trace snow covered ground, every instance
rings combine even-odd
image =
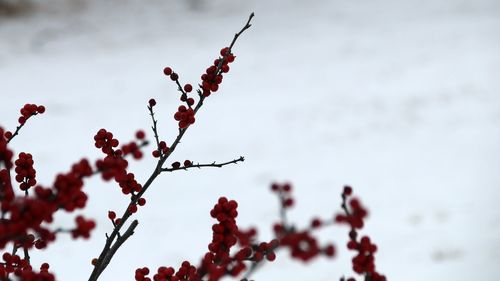
[[[140,224],[136,233],[119,252],[103,276],[102,280],[132,280],[135,267],[167,265],[177,267],[183,259],[198,261],[211,237],[209,211],[219,196],[224,195],[240,202],[240,222],[242,226],[259,225],[263,240],[271,236],[270,225],[277,217],[277,201],[268,190],[272,181],[293,181],[298,202],[290,217],[304,225],[312,215],[322,214],[326,219],[339,209],[341,186],[350,183],[372,212],[365,230],[379,246],[377,267],[392,280],[495,281],[500,274],[500,79],[500,2],[495,0],[353,1],[326,0],[308,1],[219,0],[206,2],[196,11],[182,1],[123,1],[41,0],[33,13],[13,18],[0,18],[0,118],[2,127],[14,128],[20,106],[27,102],[45,104],[48,111],[30,122],[13,144],[15,150],[33,152],[40,182],[49,184],[56,173],[67,170],[70,164],[84,155],[93,159],[101,156],[93,146],[93,135],[101,126],[113,132],[123,141],[130,139],[136,129],[150,126],[145,104],[153,96],[159,103],[160,132],[168,142],[177,134],[172,114],[179,103],[174,85],[161,74],[164,66],[171,65],[185,82],[197,83],[199,76],[254,10],[256,14],[254,25],[235,46],[237,58],[218,93],[209,99],[173,157],[178,160],[191,159],[196,162],[225,161],[243,155],[248,159],[242,165],[163,175],[149,192],[147,205],[137,214]],[[85,213],[99,222],[91,240],[73,242],[64,237],[46,251],[32,254],[34,263],[48,260],[60,280],[86,280],[91,269],[90,260],[98,254],[104,242],[104,233],[112,229],[106,218],[107,210],[122,212],[125,201],[117,186],[92,179],[87,186],[90,200]],[[350,253],[344,248],[347,230],[339,227],[321,232],[324,241],[335,241],[340,251],[337,260],[319,260],[306,267],[280,253],[275,264],[264,267],[255,276],[255,280],[337,280],[344,274],[350,275]],[[133,164],[131,170],[144,180],[155,165],[152,158]],[[61,225],[72,225],[72,217],[62,215],[57,218]]]

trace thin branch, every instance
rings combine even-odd
[[[182,166],[178,168],[162,168],[162,172],[171,172],[179,170],[186,170],[191,168],[195,168],[212,167],[220,168],[227,165],[234,164],[244,161],[244,157],[240,156],[239,158],[227,162],[221,163],[217,163],[215,162],[207,164],[194,164],[190,166]]]
[[[134,234],[134,230],[138,225],[139,224],[138,220],[134,220],[130,225],[123,235],[120,236],[111,248],[110,250],[110,254],[103,260],[102,265],[103,265],[101,270],[100,273],[102,273],[107,266],[118,249],[128,238]]]
[[[285,198],[282,190],[280,190],[279,193],[280,209],[280,213],[281,223],[286,233],[289,233],[290,231],[290,227],[288,224],[287,213],[287,209],[285,205]]]
[[[150,114],[153,124],[152,128],[154,135],[155,140],[157,145],[157,149],[161,152],[160,146],[159,135],[158,137],[157,121],[154,116],[153,106],[149,106],[147,107],[150,113]]]
[[[7,143],[11,143],[10,142],[14,137],[18,135],[21,128],[25,126],[23,125],[27,124],[25,123],[17,126],[15,131],[11,137],[9,138],[7,138]]]
[[[23,250],[24,254],[24,258],[28,263],[29,265],[30,263],[30,257],[29,253],[28,248],[25,248],[24,246]]]
[[[20,130],[22,129],[20,128],[23,128],[28,120],[29,119],[33,116],[40,114],[38,113],[34,113],[27,118],[26,119],[24,123],[17,126],[15,131],[10,138],[7,138],[7,143],[11,143],[10,142],[14,137],[18,135]]]
[[[88,280],[91,281],[96,281],[107,266],[120,246],[124,243],[126,239],[123,239],[126,234],[122,234],[122,239],[118,239],[115,243],[118,234],[125,223],[132,214],[127,206],[120,221],[113,230],[106,242],[95,264],[95,266]],[[154,170],[139,192],[134,196],[131,197],[131,204],[136,204],[137,202],[149,188],[158,175],[162,172],[162,167],[165,162],[174,151],[189,127],[189,126],[180,130],[176,138],[170,147],[169,152],[160,157]],[[254,16],[253,12],[244,27],[237,33],[235,35],[231,43],[228,51],[225,57],[229,54],[236,41],[241,34],[251,26],[250,21]],[[195,114],[200,109],[205,98],[202,94],[194,110]],[[158,147],[159,149],[159,138],[157,138],[156,125],[155,119],[153,117],[153,126]],[[222,62],[220,62],[216,72],[217,73],[221,72]]]
[[[259,261],[252,261],[252,262],[249,269],[245,273],[243,277],[241,278],[246,279],[244,278],[249,279],[252,274],[263,266],[264,266],[266,260],[264,259],[263,259]],[[280,245],[279,244],[269,249],[272,251],[276,253],[277,252],[281,249],[282,249]],[[258,245],[253,245],[253,248],[258,248]]]
[[[181,98],[182,101],[187,101],[187,94],[184,90],[182,86],[179,81],[179,79],[175,80],[175,82],[176,83],[178,87],[178,91],[180,91],[182,93]],[[187,104],[190,109],[191,107],[191,105]]]

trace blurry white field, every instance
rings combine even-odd
[[[377,267],[392,280],[451,280],[456,281],[497,280],[500,273],[500,125],[500,3],[494,0],[386,1],[208,1],[201,10],[190,10],[178,1],[73,1],[63,4],[53,0],[32,15],[0,20],[0,125],[9,129],[15,126],[19,109],[25,102],[45,104],[48,112],[32,120],[13,144],[15,150],[33,152],[40,183],[50,184],[53,176],[84,155],[94,159],[101,156],[93,146],[93,134],[103,126],[125,141],[131,138],[136,129],[150,127],[146,104],[150,97],[157,98],[161,134],[168,144],[177,133],[173,115],[179,103],[175,85],[161,74],[164,66],[173,66],[184,82],[198,83],[199,77],[254,10],[256,14],[254,25],[235,46],[236,59],[219,92],[209,98],[174,156],[176,160],[190,159],[196,162],[226,161],[242,155],[248,159],[243,164],[218,169],[182,172],[162,176],[146,196],[148,203],[137,215],[140,224],[136,233],[117,254],[102,280],[131,280],[136,267],[167,265],[177,267],[185,258],[197,263],[211,238],[209,210],[221,194],[239,201],[240,225],[259,225],[264,241],[271,236],[270,225],[278,217],[276,199],[267,189],[272,180],[294,182],[298,204],[290,216],[304,226],[312,215],[322,214],[326,219],[339,210],[341,187],[349,183],[372,212],[365,230],[379,246]],[[121,213],[126,201],[117,186],[92,179],[86,187],[90,198],[85,214],[98,220],[98,227],[91,240],[72,242],[63,236],[46,251],[32,254],[34,264],[48,259],[59,280],[86,280],[91,269],[90,260],[98,254],[111,227],[106,218],[108,209]],[[338,260],[321,260],[305,267],[281,252],[275,264],[268,265],[255,275],[255,280],[337,280],[344,274],[350,275],[350,254],[345,248],[347,229],[338,227],[321,233],[325,240],[334,240],[339,250]],[[130,167],[140,179],[146,179],[155,163],[150,157]],[[72,225],[72,217],[59,216],[60,225]]]

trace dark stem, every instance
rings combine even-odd
[[[107,237],[106,242],[96,262],[93,270],[88,280],[91,281],[96,281],[108,265],[120,246],[132,235],[134,230],[138,223],[132,223],[126,232],[121,236],[123,237],[116,239],[121,229],[132,214],[127,206],[119,223],[118,223],[109,237]],[[162,172],[162,167],[165,162],[174,151],[189,127],[189,126],[180,130],[176,138],[170,147],[169,152],[160,157],[154,170],[142,188],[136,195],[131,197],[131,203],[128,205],[137,204],[137,202],[149,188],[158,175]],[[235,35],[229,47],[229,50],[224,57],[228,56],[238,37],[251,26],[250,21],[254,17],[254,13],[252,13],[244,27],[237,33]],[[156,123],[153,115],[152,114],[153,124],[153,129],[158,147],[159,149],[159,140],[156,129]],[[201,107],[205,98],[202,94],[194,110],[195,114]],[[222,65],[222,60],[218,65],[216,73],[220,73]],[[129,232],[128,236],[126,236],[128,231]],[[150,108],[150,114],[152,111]]]
[[[162,172],[171,172],[179,170],[186,170],[192,168],[214,167],[220,168],[227,165],[232,164],[236,164],[239,162],[245,161],[243,156],[241,156],[237,159],[235,159],[227,162],[221,163],[217,163],[215,162],[207,164],[194,164],[190,166],[182,166],[178,168],[164,168],[163,167]]]
[[[160,146],[160,142],[157,129],[157,121],[154,116],[153,106],[149,106],[147,107],[150,113],[150,115],[152,119],[153,124],[152,128],[154,135],[155,140],[156,142],[157,148],[161,153]]]
[[[24,259],[28,262],[29,265],[30,263],[30,257],[28,248],[23,248],[24,255]]]
[[[286,232],[288,233],[290,231],[288,223],[287,215],[287,211],[285,205],[285,200],[284,196],[283,191],[279,191],[280,207],[280,213],[281,223],[285,231]]]
[[[30,117],[31,118],[33,116],[38,115],[38,113],[35,113],[33,114],[27,118],[26,117],[25,123],[21,124],[17,126],[15,131],[10,138],[7,139],[7,143],[11,143],[10,142],[14,137],[18,135],[20,130],[21,130],[22,126],[23,128],[24,126]]]
[[[11,143],[10,142],[14,137],[18,135],[20,130],[24,125],[26,123],[22,124],[18,126],[17,126],[15,131],[11,137],[7,139],[7,143]]]

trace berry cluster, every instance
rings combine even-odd
[[[142,188],[141,184],[139,184],[135,178],[135,175],[132,173],[120,173],[115,176],[115,179],[118,183],[122,190],[122,193],[126,195],[132,193],[136,192],[140,192]]]
[[[238,205],[236,201],[221,197],[210,212],[210,215],[218,221],[212,227],[212,241],[208,246],[209,251],[203,257],[201,263],[197,268],[187,261],[184,261],[176,273],[172,267],[160,267],[152,280],[202,281],[201,280],[217,281],[227,275],[236,277],[249,267],[244,262],[250,262],[254,264],[259,263],[265,258],[269,261],[274,261],[276,257],[274,250],[279,247],[279,243],[276,239],[269,242],[256,243],[254,238],[256,234],[256,230],[240,231],[236,223],[237,211]],[[152,279],[146,276],[151,272],[147,267],[136,269],[135,276],[135,281],[149,281]],[[240,245],[240,249],[233,251],[236,253],[231,255],[231,251],[236,245]]]
[[[276,223],[273,228],[277,239],[279,239],[281,247],[289,248],[291,257],[302,261],[307,262],[322,254],[328,257],[333,257],[335,253],[335,249],[333,245],[329,244],[323,247],[320,246],[317,238],[312,233],[312,231],[328,224],[323,222],[318,218],[313,218],[311,221],[311,227],[306,229],[300,230],[296,227],[287,223],[286,218],[286,210],[292,206],[294,202],[292,195],[292,187],[290,183],[281,184],[275,183],[271,185],[271,191],[275,192],[279,197],[282,217],[280,222]]]
[[[170,149],[167,145],[165,141],[160,141],[158,147],[158,149],[153,151],[152,153],[153,157],[158,158],[159,158],[164,155],[167,155],[170,150]]]
[[[14,133],[10,131],[1,132],[0,136],[4,136],[7,140],[7,142],[8,142],[17,135],[19,131],[24,125],[29,118],[35,115],[44,113],[46,108],[42,105],[30,104],[25,104],[20,110],[21,115],[18,119],[19,124],[16,129]]]
[[[78,215],[75,219],[77,226],[75,229],[73,229],[71,233],[73,238],[83,237],[84,238],[88,239],[90,236],[90,231],[95,228],[96,224],[93,220],[87,220],[83,217]]]
[[[18,278],[18,280],[27,281],[55,281],[55,276],[48,272],[49,266],[47,263],[43,263],[40,268],[40,272],[35,272],[32,268],[27,259],[22,259],[20,256],[6,252],[2,255],[3,263],[0,263],[0,280],[11,280],[8,275],[12,274]]]
[[[374,255],[377,250],[377,246],[371,242],[371,240],[368,236],[364,236],[358,241],[358,230],[363,228],[364,220],[368,213],[357,198],[351,198],[352,194],[352,188],[349,186],[345,186],[342,195],[342,207],[345,213],[337,215],[336,220],[339,223],[349,224],[351,230],[349,234],[350,239],[346,248],[358,252],[352,260],[353,271],[357,273],[365,276],[365,280],[376,281],[386,281],[386,277],[375,270],[375,259]],[[353,277],[347,279],[347,281],[356,281]]]
[[[203,96],[207,97],[218,90],[220,84],[222,83],[223,77],[222,73],[226,73],[230,71],[229,63],[231,63],[235,60],[235,56],[231,52],[228,46],[220,50],[221,57],[215,59],[213,65],[207,68],[205,72],[201,77],[202,82],[201,87]]]
[[[137,131],[135,137],[136,135],[137,143],[136,141],[132,141],[127,144],[122,145],[121,149],[125,157],[127,155],[132,155],[133,158],[137,160],[141,159],[143,157],[143,153],[141,150],[141,146],[147,144],[147,141],[145,141],[145,135],[144,131],[140,130],[138,131]],[[139,145],[138,142],[143,142]]]
[[[23,271],[32,269],[31,268],[30,264],[29,266],[29,261],[25,259],[23,259],[18,255],[5,252],[2,256],[2,258],[4,262],[0,264],[0,280],[5,280],[10,273],[14,273],[16,276],[20,276]]]
[[[212,226],[213,234],[212,242],[209,244],[208,248],[213,255],[213,258],[216,263],[223,263],[228,261],[230,248],[236,244],[237,240],[237,236],[236,236],[238,229],[235,219],[238,215],[237,208],[238,204],[233,200],[229,201],[224,197],[220,197],[218,202],[210,212],[210,215],[214,218],[216,218],[219,223]]]
[[[88,160],[84,159],[72,166],[69,173],[56,175],[56,179],[53,185],[56,192],[55,197],[58,208],[62,208],[67,211],[73,211],[76,209],[81,209],[85,207],[87,199],[87,195],[83,191],[84,179],[93,175],[92,169]],[[52,190],[36,187],[35,192],[40,196],[45,196],[49,197]]]
[[[294,201],[291,195],[292,189],[292,187],[290,183],[280,184],[275,183],[271,185],[271,190],[276,193],[277,193],[280,199],[281,204],[283,208],[288,208],[293,206],[294,202]]]
[[[179,122],[178,124],[180,129],[183,129],[194,123],[195,123],[195,113],[193,109],[191,107],[187,108],[183,105],[182,105],[178,107],[178,111],[174,114],[174,119]]]
[[[365,208],[361,204],[357,198],[353,198],[348,202],[350,209],[349,213],[344,214],[340,214],[336,216],[336,221],[340,223],[344,222],[350,225],[354,229],[361,229],[364,225],[364,220],[367,216],[367,212]],[[352,192],[352,188],[349,186],[344,186],[343,197],[351,196]]]
[[[139,146],[136,142],[132,142],[121,147],[121,149],[113,149],[119,146],[119,141],[113,137],[113,134],[101,128],[94,137],[96,147],[101,149],[107,156],[103,159],[96,160],[96,166],[99,172],[101,172],[103,180],[109,180],[114,179],[120,186],[123,194],[133,194],[141,191],[142,187],[137,181],[134,174],[127,172],[126,168],[128,167],[128,161],[124,159],[124,155],[131,154],[137,159],[142,157],[142,153],[139,148]],[[140,131],[136,133],[137,140],[140,140],[144,138],[144,133]]]
[[[22,117],[19,121],[21,125],[17,127],[14,134],[6,132],[0,127],[0,209],[1,213],[0,228],[0,248],[5,248],[8,244],[12,244],[14,253],[19,249],[23,249],[26,258],[21,259],[16,255],[3,255],[5,263],[0,263],[0,280],[11,280],[8,276],[12,274],[24,281],[55,280],[54,276],[48,272],[48,264],[42,265],[39,272],[33,271],[27,253],[31,248],[42,249],[55,240],[58,233],[71,233],[73,238],[89,238],[91,230],[95,228],[95,222],[80,216],[75,217],[76,225],[73,229],[58,228],[54,230],[50,227],[55,213],[60,210],[71,212],[85,207],[87,200],[87,195],[83,192],[84,180],[99,172],[103,172],[103,177],[116,177],[127,165],[124,155],[130,154],[139,159],[142,153],[139,149],[142,145],[132,142],[117,150],[118,142],[107,130],[100,130],[94,139],[97,147],[107,154],[106,158],[97,161],[98,170],[94,171],[88,160],[83,159],[73,165],[69,172],[57,174],[51,186],[42,186],[37,183],[33,157],[30,153],[21,152],[13,164],[13,153],[8,147],[9,143],[29,117],[44,112],[46,107],[33,105],[25,105],[21,110]],[[20,185],[20,189],[26,191],[24,195],[17,194],[13,188],[10,175],[13,168],[15,172],[15,179]],[[138,132],[135,136],[140,140],[144,138],[144,132]],[[131,180],[126,179],[126,188]],[[33,192],[29,195],[28,191],[32,188]],[[137,190],[133,185],[132,189]]]
[[[201,97],[200,104],[202,103],[202,100],[218,90],[223,78],[223,73],[229,72],[229,63],[234,62],[235,57],[231,52],[231,50],[228,46],[220,50],[220,57],[214,60],[213,65],[209,66],[201,77],[201,81],[199,93]],[[184,129],[195,123],[195,118],[196,110],[192,108],[195,102],[194,98],[188,97],[188,94],[192,92],[193,88],[191,84],[186,84],[182,87],[179,81],[179,75],[173,71],[171,67],[165,67],[163,73],[176,83],[181,94],[180,100],[186,103],[186,105],[180,105],[174,115],[174,119],[178,122],[179,129]],[[151,109],[157,102],[152,98],[149,103]]]
[[[301,232],[294,232],[286,234],[282,237],[281,241],[281,245],[290,248],[290,253],[292,257],[304,261],[308,261],[316,256],[320,253],[320,249],[316,238],[311,235],[308,231],[303,231]]]
[[[24,124],[28,118],[29,119],[32,116],[39,114],[43,114],[45,111],[45,107],[42,105],[30,104],[26,104],[23,106],[24,107],[20,109],[21,117],[19,117],[18,121],[20,124]]]
[[[44,263],[41,267],[39,272],[37,272],[30,270],[23,271],[19,277],[19,280],[26,281],[54,281],[56,280],[54,275],[48,271],[49,268],[47,263]],[[47,265],[46,268],[42,266]]]
[[[37,181],[36,180],[36,171],[33,167],[34,162],[31,154],[27,153],[21,152],[18,159],[15,162],[15,168],[16,176],[15,178],[18,183],[20,183],[20,190],[27,191],[31,187],[36,185]]]
[[[153,275],[153,279],[146,276],[150,273],[150,270],[146,267],[135,270],[135,281],[152,281],[150,280],[158,281],[201,281],[197,274],[197,268],[189,263],[188,261],[184,261],[181,266],[176,273],[173,267],[165,267],[163,266],[158,268],[157,273]]]
[[[172,81],[176,82],[178,89],[181,93],[180,100],[186,103],[187,107],[183,105],[179,106],[177,111],[174,115],[174,119],[179,122],[178,123],[179,128],[182,129],[186,128],[195,122],[195,112],[192,108],[195,102],[194,98],[188,97],[188,93],[192,92],[193,88],[191,84],[185,84],[182,88],[179,79],[179,75],[173,71],[171,67],[165,67],[163,71],[166,76],[169,76]]]
[[[117,139],[113,138],[113,133],[109,132],[104,129],[100,129],[94,137],[95,142],[95,146],[96,148],[100,148],[104,154],[109,155],[114,155],[115,153],[114,147],[115,148],[119,145],[119,141]]]

